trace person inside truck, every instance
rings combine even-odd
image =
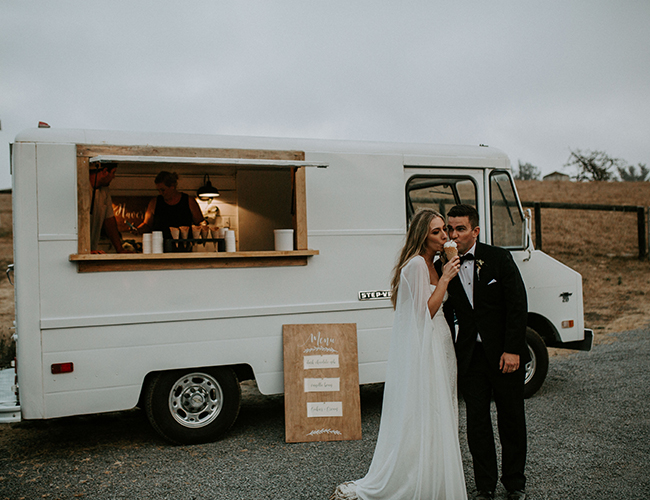
[[[175,172],[161,171],[155,178],[155,186],[160,194],[151,200],[146,211],[144,222],[137,226],[134,232],[141,234],[153,231],[163,231],[163,239],[172,239],[170,227],[176,227],[198,225],[205,220],[197,201],[188,195],[177,190],[178,176]]]
[[[100,238],[103,231],[108,237],[115,249],[119,253],[128,253],[123,247],[121,238],[113,208],[109,187],[116,174],[117,164],[112,162],[110,163],[99,163],[97,167],[90,170],[90,185],[92,189],[90,215],[90,241],[91,253],[105,253],[98,249]]]

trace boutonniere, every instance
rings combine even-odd
[[[480,273],[481,269],[484,264],[484,261],[480,259],[479,259],[475,261],[476,267],[477,279],[481,280],[480,279]]]

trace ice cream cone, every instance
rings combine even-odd
[[[447,260],[448,261],[449,261],[458,255],[458,252],[456,242],[452,240],[450,240],[445,243],[443,247],[444,253]]]

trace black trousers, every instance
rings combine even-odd
[[[468,372],[459,376],[459,387],[466,404],[468,444],[472,455],[476,486],[478,490],[495,491],[498,478],[497,458],[490,409],[492,397],[494,399],[497,411],[497,423],[502,452],[502,470],[501,481],[508,491],[525,489],[525,477],[524,473],[527,447],[524,402],[524,385],[525,369],[522,365],[515,373],[503,374],[489,364],[481,343],[477,342]]]

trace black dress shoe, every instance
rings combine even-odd
[[[476,495],[475,500],[494,500],[494,493],[493,491],[479,490]]]
[[[507,492],[507,500],[525,500],[526,496],[525,492],[520,490],[512,490]]]

